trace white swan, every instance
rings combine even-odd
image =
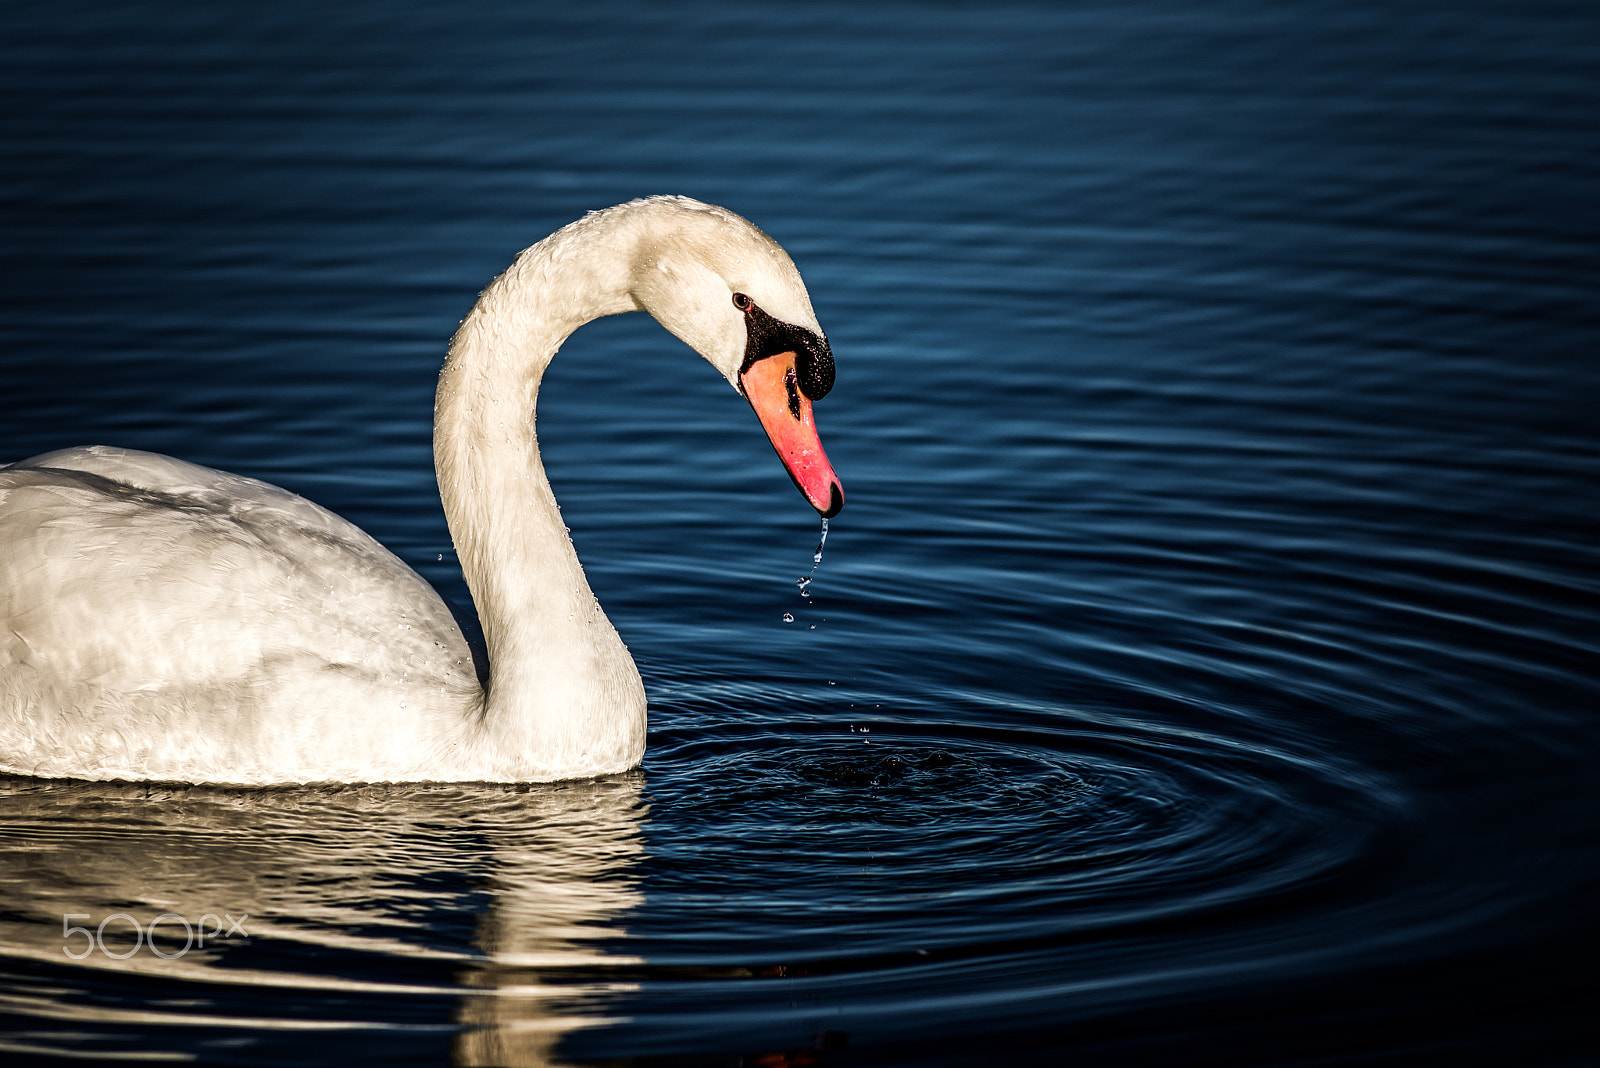
[[[824,517],[839,511],[843,495],[816,433],[810,402],[832,386],[833,359],[798,273],[782,248],[744,218],[687,198],[654,196],[591,214],[527,249],[482,294],[457,331],[441,374],[435,408],[435,465],[445,513],[484,631],[491,677],[480,686],[466,642],[445,604],[423,579],[353,524],[281,488],[153,454],[101,447],[62,450],[0,468],[0,771],[41,776],[247,784],[341,781],[544,781],[624,771],[643,759],[647,698],[632,659],[590,591],[544,473],[534,434],[534,402],[543,371],[563,340],[582,324],[602,316],[643,309],[705,357],[750,401],[795,483]]]

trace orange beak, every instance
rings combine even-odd
[[[839,481],[822,447],[814,420],[812,402],[797,386],[795,352],[784,352],[758,360],[741,373],[739,382],[783,464],[800,491],[823,518],[831,518],[842,509],[844,498]]]

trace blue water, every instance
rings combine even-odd
[[[0,18],[0,463],[74,443],[145,448],[276,482],[354,519],[470,612],[432,482],[430,394],[447,339],[479,290],[520,249],[585,211],[653,192],[687,193],[746,214],[788,247],[806,277],[840,373],[817,418],[849,498],[805,599],[817,527],[742,403],[708,367],[641,315],[586,326],[551,367],[538,411],[545,458],[595,591],[639,662],[651,699],[650,752],[635,774],[579,784],[235,790],[0,779],[0,1058],[155,1056],[222,1064],[1593,1064],[1600,1060],[1589,978],[1600,943],[1600,659],[1600,14],[1582,4],[858,4],[312,5],[72,4],[10,9]],[[244,918],[245,932],[166,959],[131,936],[159,914]],[[63,929],[119,915],[85,959]]]

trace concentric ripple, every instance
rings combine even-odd
[[[1393,796],[1334,767],[1217,737],[1165,731],[1105,717],[1082,717],[1068,726],[1001,729],[902,719],[828,727],[812,722],[764,725],[711,735],[688,731],[662,738],[649,761],[652,814],[644,829],[652,854],[646,885],[696,911],[691,937],[653,948],[650,959],[673,964],[727,963],[729,954],[754,965],[834,971],[880,964],[883,954],[979,954],[1164,920],[1198,923],[1210,914],[1316,894],[1371,861],[1381,829],[1394,827]],[[702,942],[705,930],[720,932],[713,950]],[[771,886],[772,872],[785,871],[787,884]]]

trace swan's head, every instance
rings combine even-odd
[[[761,230],[734,213],[682,197],[659,197],[633,203],[642,224],[630,289],[635,302],[714,365],[751,404],[796,486],[824,518],[835,515],[843,506],[842,487],[819,441],[812,405],[831,389],[834,379],[833,357],[799,274],[786,252]]]

